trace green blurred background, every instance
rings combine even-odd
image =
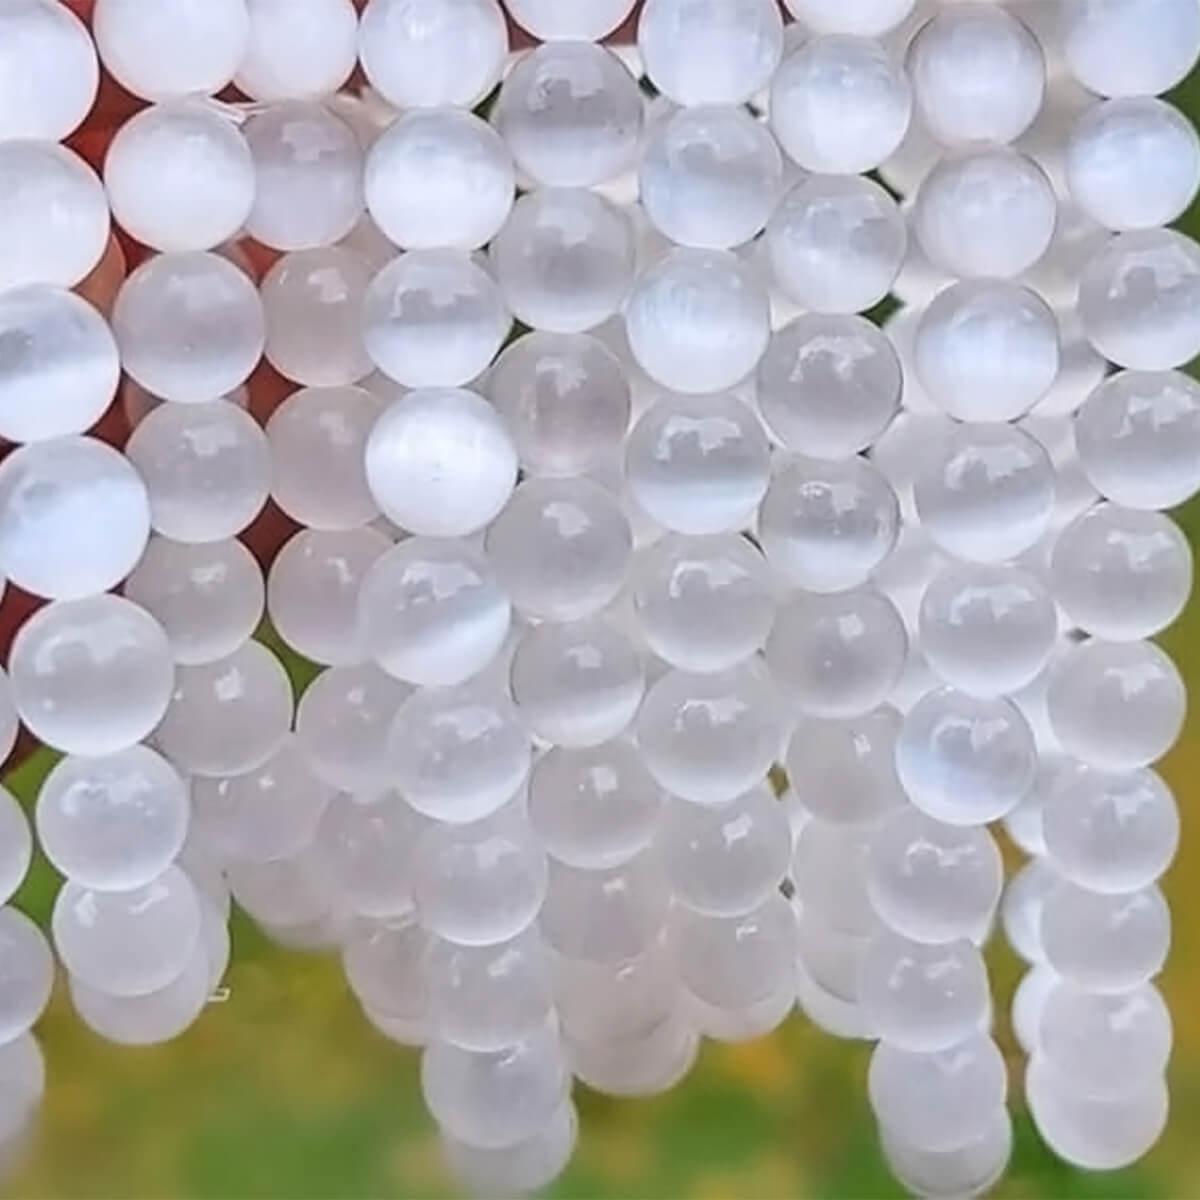
[[[227,1000],[210,1004],[194,1028],[174,1043],[148,1050],[111,1047],[74,1019],[62,983],[37,1031],[47,1059],[47,1089],[36,1130],[0,1191],[25,1200],[166,1197],[220,1200],[248,1197],[324,1200],[455,1195],[419,1097],[415,1056],[371,1029],[349,993],[336,958],[289,953],[270,945],[244,917],[235,914]],[[882,1164],[864,1091],[868,1045],[835,1041],[795,1014],[773,1036],[740,1046],[706,1044],[694,1073],[665,1098],[617,1101],[576,1087],[582,1138],[572,1166],[548,1194],[563,1197],[691,1197],[700,1200],[769,1200],[808,1197],[854,1200],[904,1195]],[[1021,967],[998,936],[988,954],[997,996],[998,1036],[1008,1058],[1017,1139],[1009,1172],[993,1194],[1002,1197],[1200,1197],[1200,937],[1189,918],[1200,909],[1200,837],[1191,830],[1190,806],[1200,797],[1200,704],[1162,770],[1178,797],[1183,819],[1183,847],[1165,886],[1174,911],[1174,945],[1161,985],[1175,1017],[1176,1047],[1171,1067],[1172,1119],[1159,1145],[1131,1170],[1093,1175],[1066,1167],[1041,1145],[1020,1099],[1021,1055],[1007,1023],[1007,1008]],[[1200,603],[1194,603],[1162,641],[1200,695]],[[40,859],[15,903],[45,924],[59,881]],[[51,761],[43,753],[5,781],[28,806]],[[1200,121],[1200,72],[1171,96],[1194,122]],[[1200,500],[1175,515],[1200,552]],[[1180,225],[1200,238],[1200,205]]]

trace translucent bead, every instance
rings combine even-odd
[[[496,577],[516,608],[531,617],[560,621],[575,620],[599,611],[614,599],[624,583],[632,552],[632,534],[616,497],[600,486],[581,477],[561,480],[529,480],[519,486],[487,534],[486,551]]]
[[[1041,913],[1040,930],[1047,962],[1065,979],[1089,992],[1112,994],[1127,992],[1147,982],[1161,971],[1167,956],[1171,936],[1169,911],[1161,893],[1156,886],[1116,895],[1093,892],[1062,881],[1046,894]]]
[[[869,462],[856,456],[837,462],[794,457],[781,460],[763,500],[758,517],[758,535],[769,562],[791,585],[827,594],[861,586],[890,553],[898,535],[900,515],[897,497],[883,475]]]
[[[1173,230],[1153,229],[1117,235],[1089,260],[1080,278],[1078,308],[1086,337],[1102,355],[1118,365],[1141,371],[1159,371],[1184,365],[1200,352],[1200,244]]]
[[[172,700],[154,738],[159,748],[181,770],[194,775],[215,776],[242,774],[260,767],[280,748],[292,723],[293,697],[289,680],[277,657],[257,642],[248,642],[228,656],[205,665],[178,668]]]
[[[919,1053],[946,1051],[984,1029],[989,1017],[990,999],[986,967],[978,949],[965,939],[937,945],[918,943],[891,933],[880,933],[873,938],[862,961],[860,980],[860,1002],[882,1041],[904,1051]]]
[[[897,150],[908,128],[912,109],[912,90],[902,65],[880,43],[862,38],[836,34],[815,36],[786,58],[772,79],[770,97],[770,125],[785,152],[804,170],[826,174],[855,174],[875,169]]]
[[[1054,666],[1046,700],[1051,727],[1067,753],[1090,765],[1109,770],[1125,770],[1150,764],[1170,750],[1182,729],[1187,699],[1182,678],[1170,658],[1154,644],[1142,641],[1116,643],[1090,639],[1071,648]]]
[[[600,340],[581,334],[532,333],[513,342],[499,357],[488,374],[487,395],[505,419],[525,470],[536,475],[569,476],[583,474],[617,458],[629,425],[631,408],[630,387],[620,360]]]
[[[969,280],[952,285],[939,293],[921,315],[914,341],[914,363],[922,385],[939,408],[961,421],[1010,421],[1023,415],[1049,391],[1058,374],[1060,363],[1059,329],[1054,313],[1034,291],[1000,280]]]
[[[147,260],[129,276],[118,294],[112,315],[112,327],[120,348],[123,369],[155,397],[189,403],[210,402],[239,388],[248,378],[261,357],[265,343],[265,327],[261,303],[253,282],[236,266],[213,253],[159,255]]]
[[[258,423],[237,405],[224,400],[193,404],[164,404],[155,409],[135,428],[125,451],[145,482],[149,494],[151,523],[156,532],[180,542],[201,543],[231,538],[251,524],[267,500],[270,477],[270,455],[266,439]]]
[[[427,977],[421,966],[431,940],[411,913],[390,920],[358,923],[342,946],[342,965],[350,988],[363,1007],[375,1014],[404,1020],[414,1033],[422,1033],[414,1041],[423,1041],[428,1019]]]
[[[1079,410],[1075,423],[1075,439],[1081,464],[1093,486],[1115,503],[1138,509],[1166,509],[1182,504],[1200,489],[1200,385],[1182,373],[1127,371],[1112,375],[1097,388]]]
[[[860,0],[848,5],[829,4],[829,0],[784,0],[785,7],[805,28],[817,34],[842,33],[871,37],[886,33],[902,25],[913,10],[915,0]]]
[[[907,236],[904,218],[888,193],[871,179],[854,176],[814,176],[799,183],[785,196],[768,223],[765,244],[775,282],[800,307],[819,313],[854,313],[870,309],[889,293],[905,257]]]
[[[32,857],[33,841],[29,822],[21,805],[7,789],[0,786],[0,869],[0,896],[6,904],[20,887],[28,873]]]
[[[243,129],[254,159],[257,187],[255,202],[246,225],[247,232],[258,241],[280,251],[293,251],[331,245],[349,234],[364,213],[363,151],[351,127],[321,104],[287,101],[266,107],[250,116]]]
[[[513,697],[521,718],[535,736],[556,745],[572,747],[595,747],[624,732],[640,706],[645,684],[641,661],[631,642],[610,623],[596,619],[562,624],[545,623],[524,632],[512,658],[510,677]]]
[[[250,26],[245,0],[163,0],[148,11],[141,0],[96,0],[91,26],[103,66],[121,85],[136,96],[154,100],[199,93],[213,95],[232,79],[247,50]]]
[[[1042,943],[1041,916],[1046,897],[1061,881],[1061,877],[1044,856],[1033,858],[1022,866],[1007,883],[1001,907],[1001,917],[1006,941],[1018,955],[1028,963],[1042,965],[1046,963],[1045,949]]]
[[[884,432],[900,407],[901,363],[889,340],[875,325],[856,315],[823,315],[814,313],[801,315],[773,334],[757,370],[757,402],[767,428],[791,451],[822,459],[843,459],[867,448]]]
[[[914,484],[914,498],[919,519],[937,546],[956,557],[984,563],[997,563],[1015,557],[1034,545],[1045,532],[1053,511],[1055,495],[1055,470],[1044,448],[1021,429],[999,423],[970,423],[956,426],[937,442],[918,469]]]
[[[438,821],[473,822],[496,811],[519,790],[529,771],[531,746],[509,699],[477,685],[450,689],[418,689],[401,707],[391,729],[389,744],[393,783],[418,811]]]
[[[978,941],[984,939],[1001,896],[1004,880],[1003,865],[995,841],[984,827],[958,827],[932,819],[910,806],[891,814],[872,836],[866,871],[866,886],[871,902],[883,922],[896,932],[920,942],[947,942],[964,937]]]
[[[906,714],[897,743],[896,759],[899,777],[912,802],[931,817],[955,825],[982,825],[1002,817],[1020,802],[1033,784],[1037,756],[1032,733],[1018,709],[1007,700],[974,698],[949,687],[928,693]]]
[[[853,719],[832,721],[809,717],[802,718],[792,732],[786,755],[787,777],[799,801],[816,817],[833,824],[872,825],[906,801],[894,767],[894,749],[901,718],[894,708],[885,705]]]
[[[1049,966],[1039,965],[1027,970],[1018,984],[1013,996],[1010,1012],[1010,1019],[1014,1034],[1023,1051],[1030,1057],[1037,1052],[1041,1040],[1040,1023],[1048,996],[1060,983],[1057,975]]]
[[[616,1040],[585,1041],[573,1040],[567,1042],[572,1071],[580,1081],[604,1095],[613,1096],[651,1096],[665,1093],[680,1083],[696,1063],[701,1039],[681,1007],[652,1026]]]
[[[746,914],[762,905],[778,888],[789,867],[791,840],[786,813],[765,782],[723,805],[708,807],[673,797],[667,803],[655,835],[664,870],[677,901],[698,912],[723,917]]]
[[[367,442],[365,459],[368,487],[385,516],[413,534],[456,538],[474,532],[493,520],[512,496],[518,468],[517,455],[502,420],[493,407],[472,391],[444,388],[428,388],[414,391],[391,403],[374,425]]]
[[[631,431],[626,447],[625,474],[629,488],[641,508],[662,526],[683,534],[702,535],[736,531],[748,525],[766,489],[770,473],[769,443],[756,415],[743,401],[728,393],[696,397],[662,397],[652,404]]]
[[[363,12],[357,51],[370,84],[390,103],[401,110],[443,106],[470,108],[487,95],[499,78],[509,44],[502,11],[495,0],[370,0]]]
[[[617,1045],[635,1040],[671,1019],[679,1009],[680,991],[676,967],[661,939],[656,937],[647,948],[628,957],[596,962],[553,953],[551,959],[553,967],[556,1009],[566,1038],[573,1049],[588,1046],[616,1050]]]
[[[17,140],[0,142],[0,289],[4,290],[39,283],[71,288],[85,278],[100,260],[108,244],[110,229],[108,203],[102,184],[90,167],[72,151],[51,141]]]
[[[5,1082],[3,1104],[0,1108],[0,1142],[4,1149],[6,1162],[11,1163],[14,1149],[20,1150],[27,1144],[22,1140],[30,1131],[33,1123],[37,1118],[41,1101],[44,1095],[46,1078],[45,1062],[37,1038],[31,1033],[27,1032],[0,1046],[0,1077]]]
[[[730,388],[746,377],[755,367],[765,351],[769,335],[768,300],[756,273],[729,252],[695,250],[683,248],[672,251],[637,277],[625,306],[626,331],[635,361],[657,383],[678,393],[703,394]]]
[[[0,1046],[6,1045],[27,1032],[42,1015],[49,1001],[54,977],[54,958],[43,934],[25,914],[14,908],[6,906],[0,909]],[[6,1078],[5,1087],[11,1086]]]
[[[923,180],[913,209],[913,227],[918,243],[935,266],[963,278],[992,277],[1004,279],[1021,275],[1036,263],[1049,248],[1056,224],[1057,205],[1053,189],[1043,171],[1031,160],[1005,147],[987,147],[965,150],[942,159]]]
[[[289,647],[310,661],[331,665],[352,665],[366,660],[369,647],[359,628],[358,600],[362,581],[374,563],[393,546],[390,538],[371,526],[340,532],[303,530],[285,543],[274,560],[267,581],[267,610],[276,631]]]
[[[1062,17],[1062,43],[1065,60],[1074,77],[1091,91],[1104,96],[1154,95],[1169,90],[1190,72],[1200,53],[1200,15],[1188,0],[1067,0]]]
[[[497,1150],[521,1143],[541,1131],[566,1099],[570,1078],[557,1037],[551,1023],[527,1039],[495,1051],[471,1051],[437,1039],[431,1042],[421,1058],[421,1081],[423,1097],[433,1117],[447,1133],[471,1146]]]
[[[778,66],[783,48],[783,25],[777,5],[768,0],[701,0],[700,4],[679,0],[647,0],[639,20],[637,41],[650,81],[670,99],[686,107],[707,104],[742,105],[765,87]]]
[[[926,130],[940,143],[950,146],[974,142],[1010,143],[1031,125],[1041,109],[1047,81],[1042,49],[1031,31],[1009,11],[986,4],[974,3],[937,13],[912,42],[907,60],[917,107]]]
[[[639,196],[645,212],[655,227],[675,244],[705,249],[724,250],[746,243],[762,231],[779,197],[784,169],[779,149],[767,128],[742,108],[708,106],[682,110],[650,129],[639,168]]]
[[[0,140],[29,139],[64,140],[81,124],[91,108],[97,92],[99,75],[95,49],[86,27],[68,7],[53,0],[11,0],[0,12],[0,132]]]
[[[637,718],[638,745],[650,773],[664,790],[700,804],[722,804],[739,796],[761,782],[780,751],[783,728],[777,690],[759,661],[751,660],[735,668],[711,674],[693,674],[673,669],[650,686]]]
[[[68,880],[58,893],[52,916],[53,939],[59,958],[70,973],[97,990],[116,996],[146,995],[168,985],[184,971],[198,943],[200,928],[200,902],[188,877],[174,865],[151,883],[131,891],[97,892]]]
[[[508,8],[513,19],[539,41],[600,41],[622,24],[634,9],[634,0],[510,0]]]
[[[586,189],[547,188],[525,194],[517,202],[490,247],[490,262],[505,301],[519,321],[535,329],[561,333],[579,333],[596,327],[617,312],[632,281],[634,270],[633,230],[627,216],[608,200]]]
[[[315,948],[314,943],[306,940],[315,937],[319,946],[322,923],[331,919],[334,897],[327,870],[311,842],[304,850],[288,857],[257,862],[233,860],[226,864],[226,872],[234,899],[271,937],[282,932],[285,946],[298,935],[298,948]]]
[[[250,21],[247,47],[234,80],[239,90],[255,101],[268,102],[290,99],[315,99],[332,95],[343,86],[356,64],[358,45],[358,18],[351,0],[245,0]]]
[[[810,942],[822,939],[817,929],[862,939],[880,927],[866,890],[866,868],[871,833],[866,829],[812,818],[796,835],[791,871],[796,900],[805,918],[806,931],[802,938],[802,947],[818,980],[828,986],[835,983],[832,959],[841,956],[841,952],[817,954]],[[839,979],[837,989],[852,994],[853,986],[843,988]]]
[[[912,1194],[926,1196],[956,1196],[983,1195],[990,1191],[1004,1175],[1013,1151],[1013,1127],[1011,1117],[1002,1105],[995,1110],[986,1132],[977,1140],[947,1151],[926,1151],[906,1143],[886,1126],[881,1126],[879,1132],[882,1153],[888,1168],[900,1183]]]
[[[934,1052],[912,1052],[883,1041],[872,1052],[868,1073],[868,1094],[875,1116],[888,1133],[912,1147],[931,1152],[948,1152],[978,1140],[986,1133],[1004,1107],[1007,1087],[1007,1066],[997,1045],[986,1033],[975,1033],[956,1045]]]

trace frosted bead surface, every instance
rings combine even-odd
[[[14,908],[6,906],[0,909],[0,1045],[6,1045],[29,1030],[42,1015],[49,1001],[54,977],[54,958],[43,934],[26,915]],[[6,1086],[12,1088],[11,1080],[5,1079]]]
[[[441,1138],[443,1153],[455,1177],[474,1193],[486,1194],[494,1190],[501,1193],[518,1194],[532,1193],[549,1186],[566,1168],[575,1147],[578,1135],[578,1119],[574,1105],[564,1100],[544,1127],[528,1138],[499,1150],[486,1149],[455,1139],[442,1131]]]
[[[634,7],[634,0],[512,0],[507,7],[514,20],[536,38],[543,41],[574,40],[599,41],[618,27],[630,14]]]
[[[29,822],[21,805],[7,789],[0,787],[0,834],[3,850],[0,854],[0,893],[6,904],[22,884],[28,872],[32,857],[33,841]],[[14,725],[13,736],[17,732]]]
[[[785,0],[785,6],[796,19],[815,33],[844,33],[870,37],[886,33],[902,25],[914,8],[914,0],[861,0],[849,5],[830,4],[827,0]]]
[[[256,101],[268,102],[289,99],[312,99],[332,95],[345,83],[357,62],[358,16],[350,0],[246,0],[249,23],[248,43],[234,79],[239,89]]]

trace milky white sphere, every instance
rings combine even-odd
[[[528,774],[531,754],[530,742],[510,701],[505,696],[477,684],[454,688],[418,689],[399,709],[389,735],[389,757],[392,765],[391,780],[416,810],[440,822],[473,822],[492,814],[514,795]]]
[[[234,80],[240,91],[259,102],[326,97],[338,91],[352,72],[357,59],[358,19],[352,0],[250,0],[245,1],[250,20],[247,46]]]
[[[37,1117],[40,1103],[44,1095],[46,1079],[45,1061],[37,1038],[29,1031],[0,1046],[0,1076],[5,1082],[4,1101],[0,1113],[0,1130],[6,1161],[12,1162],[11,1153],[27,1145],[22,1139],[29,1133],[32,1123]]]
[[[618,27],[630,14],[634,7],[634,0],[510,0],[508,8],[512,18],[535,38],[541,41],[599,41]]]
[[[494,405],[504,416],[524,468],[532,474],[566,476],[582,474],[617,458],[629,425],[631,406],[630,388],[621,361],[598,339],[582,334],[534,333],[516,340],[500,355],[487,376],[487,392]]]
[[[966,280],[941,291],[921,314],[914,340],[914,363],[922,384],[932,400],[949,415],[963,421],[1007,421],[1021,416],[1049,391],[1060,369],[1059,330],[1053,311],[1035,292],[1002,280]]]
[[[406,249],[452,248],[472,251],[492,239],[507,218],[514,202],[514,172],[508,149],[495,130],[469,112],[446,108],[408,112],[394,123],[374,142],[367,159],[364,178],[366,201],[371,216],[388,239]]]
[[[914,487],[915,504],[920,520],[937,546],[958,557],[979,562],[1000,562],[1011,558],[1032,547],[1046,530],[1054,506],[1055,470],[1043,446],[1020,429],[999,423],[958,424],[940,440],[917,472]]]
[[[180,542],[206,542],[230,538],[249,526],[267,501],[270,479],[270,456],[265,435],[255,420],[235,404],[220,400],[206,403],[160,405],[141,422],[130,437],[125,453],[145,481],[150,500],[151,523],[157,532]]]
[[[28,1031],[42,1015],[49,1001],[54,977],[54,958],[43,934],[25,914],[12,907],[4,906],[0,911],[0,1045],[6,1044]]]
[[[93,170],[74,152],[51,141],[17,140],[0,142],[0,290],[38,283],[70,288],[85,278],[99,262],[109,242],[110,221],[104,189]]]
[[[374,922],[361,922],[354,926],[342,945],[342,965],[351,991],[365,1008],[377,1014],[407,1018],[414,1026],[425,1025],[428,1015],[428,1003],[424,972],[419,968],[431,940],[411,912],[397,917]]]
[[[1041,965],[1047,963],[1041,929],[1041,916],[1045,901],[1050,892],[1062,882],[1062,877],[1043,855],[1030,858],[1011,878],[1005,888],[1000,914],[1006,941],[1017,954],[1028,963]]]
[[[243,130],[253,156],[257,183],[256,197],[245,229],[262,244],[285,252],[330,245],[349,234],[364,213],[363,151],[352,128],[319,103],[287,101],[265,107],[249,116]]]
[[[531,827],[551,856],[568,865],[587,869],[608,868],[626,862],[648,845],[656,827],[662,796],[631,742],[618,740],[588,748],[553,748],[535,763],[529,785],[528,812]]]
[[[172,700],[154,738],[159,748],[180,769],[194,775],[215,776],[246,773],[259,767],[279,749],[291,725],[294,698],[289,680],[277,657],[257,642],[247,642],[232,654],[208,664],[179,668]]]
[[[978,950],[965,938],[941,944],[918,943],[889,932],[876,935],[868,947],[861,966],[860,1001],[882,1040],[901,1050],[920,1053],[947,1050],[980,1031],[988,1019],[990,999],[986,967]]]
[[[615,1041],[568,1039],[566,1044],[572,1071],[578,1080],[603,1095],[617,1097],[639,1097],[663,1094],[679,1084],[692,1069],[698,1057],[701,1038],[691,1018],[698,1001],[693,1001],[685,1013],[682,994],[679,1005],[655,1024],[644,1026],[628,1036]]]
[[[499,78],[509,44],[502,10],[495,0],[370,0],[362,14],[358,53],[369,83],[391,104],[402,110],[443,106],[472,107],[490,91]]]
[[[942,159],[925,178],[918,193],[913,212],[913,228],[920,245],[933,264],[960,278],[992,277],[1013,278],[1031,268],[1048,249],[1055,229],[1057,208],[1054,192],[1044,172],[1031,160],[1003,146],[965,150]]]
[[[62,886],[55,902],[52,917],[53,940],[60,959],[70,973],[100,991],[119,996],[143,995],[168,985],[184,971],[197,944],[200,932],[200,902],[188,877],[178,867],[169,867],[161,876],[141,888],[118,892],[98,892],[69,881]]]
[[[1170,912],[1158,887],[1149,887],[1129,893],[1101,894],[1062,881],[1048,892],[1042,906],[1040,930],[1047,961],[1063,978],[1092,993],[1124,993],[1147,982],[1163,969],[1171,940]]]
[[[67,6],[55,0],[10,0],[0,11],[0,140],[31,138],[62,141],[81,124],[95,100],[99,79],[96,52],[87,28]]]
[[[782,721],[777,692],[763,667],[754,660],[726,671],[701,675],[674,670],[661,677],[646,694],[636,722],[638,744],[650,773],[665,790],[700,804],[721,804],[759,784],[780,752]]]
[[[149,392],[164,399],[193,403],[210,402],[231,392],[245,382],[260,359],[266,339],[261,302],[254,284],[238,267],[211,252],[152,256],[131,274],[119,291],[111,317],[124,369]]]
[[[822,313],[852,313],[868,310],[889,293],[905,256],[907,237],[904,219],[890,195],[873,180],[855,176],[815,176],[801,181],[786,195],[767,225],[766,248],[775,280],[785,294],[805,309]]]
[[[1067,66],[1076,79],[1088,89],[1105,96],[1153,95],[1169,90],[1189,73],[1200,54],[1200,16],[1191,0],[1067,0],[1062,17],[1062,44]]]
[[[21,805],[8,790],[0,786],[0,846],[4,847],[0,853],[0,896],[6,904],[22,884],[28,872],[32,857],[33,842],[29,822]]]
[[[560,480],[534,479],[521,484],[487,533],[486,552],[501,586],[517,609],[533,617],[560,621],[580,619],[604,608],[618,594],[630,565],[633,541],[629,525],[614,495],[584,477]]]
[[[681,110],[651,128],[639,167],[639,196],[648,218],[659,231],[676,244],[706,249],[728,249],[745,243],[762,231],[777,201],[782,184],[783,166],[779,148],[764,124],[754,119],[745,109],[731,106],[705,106]]]
[[[685,534],[698,535],[736,531],[746,526],[766,490],[770,472],[769,444],[758,418],[748,405],[729,393],[700,396],[662,396],[653,403],[635,425],[626,444],[625,475],[628,486],[640,507],[663,527]]]
[[[0,436],[15,442],[29,442],[84,432],[99,420],[114,396],[120,369],[116,344],[102,315],[85,300],[54,285],[27,285],[0,293],[0,343],[7,348],[0,365]]]
[[[546,188],[523,195],[490,246],[490,264],[507,305],[521,322],[535,329],[561,333],[580,333],[599,325],[617,312],[634,276],[633,229],[627,216],[608,200],[586,189]]]
[[[1031,31],[1009,11],[989,4],[968,2],[941,10],[922,28],[909,49],[907,61],[917,108],[927,131],[939,142],[949,146],[975,142],[1012,142],[1031,125],[1041,108],[1047,80],[1042,49]]]
[[[460,389],[428,388],[415,391],[391,403],[374,425],[367,442],[365,460],[368,486],[384,515],[413,534],[454,538],[472,533],[492,521],[512,496],[518,468],[516,452],[499,414],[476,393]]]
[[[1078,307],[1086,337],[1102,355],[1118,365],[1143,371],[1159,371],[1184,365],[1200,352],[1200,244],[1173,230],[1154,229],[1122,234],[1109,241],[1087,264],[1080,278]]]
[[[897,1135],[885,1123],[879,1126],[880,1148],[889,1171],[913,1195],[960,1196],[987,1194],[1003,1177],[1013,1152],[1013,1122],[1006,1108],[999,1104],[993,1112],[983,1136],[947,1151],[928,1151],[912,1145]]]
[[[826,174],[856,174],[876,168],[898,148],[908,128],[912,107],[912,90],[901,63],[878,41],[837,34],[812,37],[785,59],[770,84],[770,126],[785,152],[804,170]]]
[[[586,42],[574,41],[543,44],[519,59],[503,81],[492,118],[518,166],[539,185],[553,187],[588,187],[615,178],[635,163],[643,119],[643,102],[637,83],[622,61],[609,50]]]
[[[852,3],[839,5],[827,0],[784,0],[786,9],[806,28],[815,33],[844,33],[870,37],[886,33],[901,25],[913,10],[915,0],[856,0]]]
[[[40,741],[66,753],[99,756],[126,749],[149,734],[163,714],[171,691],[174,669],[167,640],[161,626],[144,610],[122,597],[106,594],[55,602],[39,610],[21,626],[10,652],[9,669],[14,702],[24,724]]]
[[[616,1047],[633,1041],[635,1045],[644,1031],[660,1025],[677,1013],[680,993],[674,962],[653,927],[651,944],[625,958],[587,959],[555,953],[552,957],[557,1012],[565,1035],[573,1050],[585,1044],[616,1051]],[[607,872],[591,878],[592,885],[599,879],[603,898],[603,885],[634,878],[620,872]],[[552,869],[551,892],[561,898],[567,894]],[[589,879],[588,872],[565,872],[581,883]],[[606,899],[619,900],[622,892],[614,886]],[[661,880],[654,889],[662,896]],[[581,900],[587,889],[582,887],[579,893]]]
[[[779,63],[783,47],[783,24],[777,5],[769,0],[647,0],[639,20],[637,41],[650,81],[674,102],[688,106],[707,104],[743,104],[765,87]]]
[[[530,1137],[498,1150],[471,1145],[440,1130],[442,1154],[452,1174],[466,1190],[475,1195],[522,1195],[535,1193],[547,1187],[563,1173],[572,1157],[578,1138],[578,1117],[574,1106],[569,1099],[563,1101],[553,1115]]]

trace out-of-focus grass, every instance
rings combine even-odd
[[[32,1143],[4,1187],[4,1194],[25,1200],[136,1197],[234,1198],[441,1197],[453,1194],[419,1098],[415,1056],[376,1035],[359,1014],[334,959],[290,954],[271,946],[242,918],[235,916],[228,1000],[211,1004],[195,1027],[175,1043],[152,1049],[116,1049],[90,1034],[72,1016],[61,985],[38,1031],[49,1065],[47,1093]],[[614,1101],[577,1088],[583,1133],[575,1161],[550,1194],[565,1198],[696,1197],[700,1200],[894,1197],[902,1194],[882,1165],[865,1096],[866,1046],[835,1042],[795,1015],[771,1037],[742,1047],[707,1045],[693,1074],[670,1096],[640,1101]],[[1190,810],[1200,797],[1200,717],[1193,715],[1164,769],[1183,810],[1184,844],[1166,886],[1175,914],[1174,948],[1162,984],[1176,1020],[1176,1049],[1171,1069],[1173,1118],[1160,1144],[1135,1168],[1108,1175],[1082,1173],[1062,1164],[1042,1146],[1020,1102],[1020,1062],[1005,1015],[1020,968],[999,938],[991,953],[1001,1040],[1009,1056],[1017,1138],[1010,1170],[994,1194],[1006,1198],[1200,1197],[1200,1156],[1194,1131],[1200,1116],[1200,938],[1190,917],[1200,906],[1200,840],[1192,836]],[[1200,689],[1200,604],[1194,604],[1163,640],[1194,689]],[[46,920],[58,881],[40,860],[16,902],[38,920]],[[49,764],[40,755],[6,781],[28,804]],[[1173,97],[1194,121],[1200,116],[1200,81],[1194,75]],[[1194,547],[1200,546],[1200,502],[1177,514]],[[1193,210],[1182,226],[1200,236],[1200,212]],[[306,668],[292,662],[296,683],[307,682]]]

